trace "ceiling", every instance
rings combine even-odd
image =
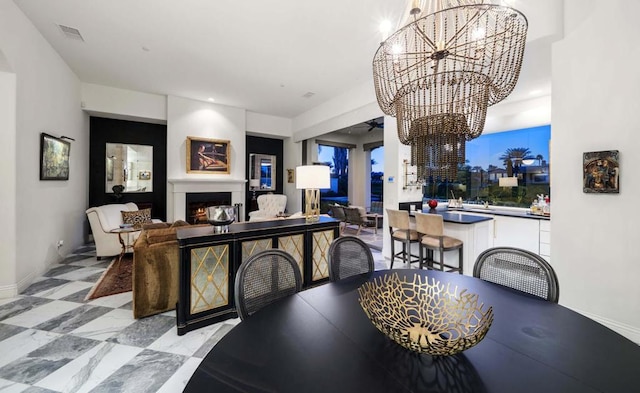
[[[328,0],[312,2],[296,0],[246,1],[228,0],[108,0],[14,0],[31,21],[83,82],[98,84],[144,92],[184,97],[199,100],[213,99],[216,103],[243,108],[253,112],[293,118],[342,93],[372,80],[371,61],[381,39],[378,27],[383,18],[398,24],[406,12],[403,3],[386,0]],[[531,94],[550,94],[550,41],[538,39],[527,46],[521,78],[510,100],[530,98]],[[538,0],[511,0],[528,17],[530,33],[540,23],[547,23],[536,9]],[[58,25],[77,29],[85,41],[68,38]]]

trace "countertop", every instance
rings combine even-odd
[[[492,220],[492,217],[462,214],[462,212],[452,212],[441,210],[434,213],[427,211],[423,211],[423,213],[436,214],[442,215],[444,222],[460,224],[475,224],[480,222]],[[413,216],[414,211],[409,211],[410,215]]]
[[[511,210],[496,208],[489,207],[489,208],[480,207],[474,208],[465,207],[461,208],[448,208],[446,212],[459,213],[477,213],[491,215],[503,216],[519,218],[525,218],[543,220],[550,220],[550,216],[547,216],[531,214],[529,211],[524,210]]]

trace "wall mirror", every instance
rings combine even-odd
[[[153,162],[153,146],[115,143],[106,143],[105,182],[105,193],[113,193],[113,187],[121,184],[124,188],[123,192],[129,193],[138,192],[152,192]]]
[[[251,153],[250,156],[250,177],[249,182],[251,189],[275,191],[276,187],[276,156],[274,155],[257,154]]]

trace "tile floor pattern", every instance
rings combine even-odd
[[[143,393],[148,392],[169,393],[182,392],[189,379],[204,357],[222,337],[238,323],[240,319],[233,319],[193,331],[183,336],[177,336],[174,311],[137,320],[132,317],[131,292],[85,301],[85,296],[109,265],[109,260],[96,261],[94,247],[88,246],[80,249],[54,266],[16,298],[0,299],[0,392],[44,393],[49,392],[110,392]],[[373,250],[377,270],[388,268],[388,264],[379,252]]]

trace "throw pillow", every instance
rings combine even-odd
[[[123,223],[126,224],[132,224],[135,229],[141,229],[143,224],[152,223],[151,216],[151,208],[144,209],[135,211],[121,211]]]
[[[173,228],[185,226],[190,226],[190,224],[182,220],[176,220],[176,221],[172,223],[170,227]]]

